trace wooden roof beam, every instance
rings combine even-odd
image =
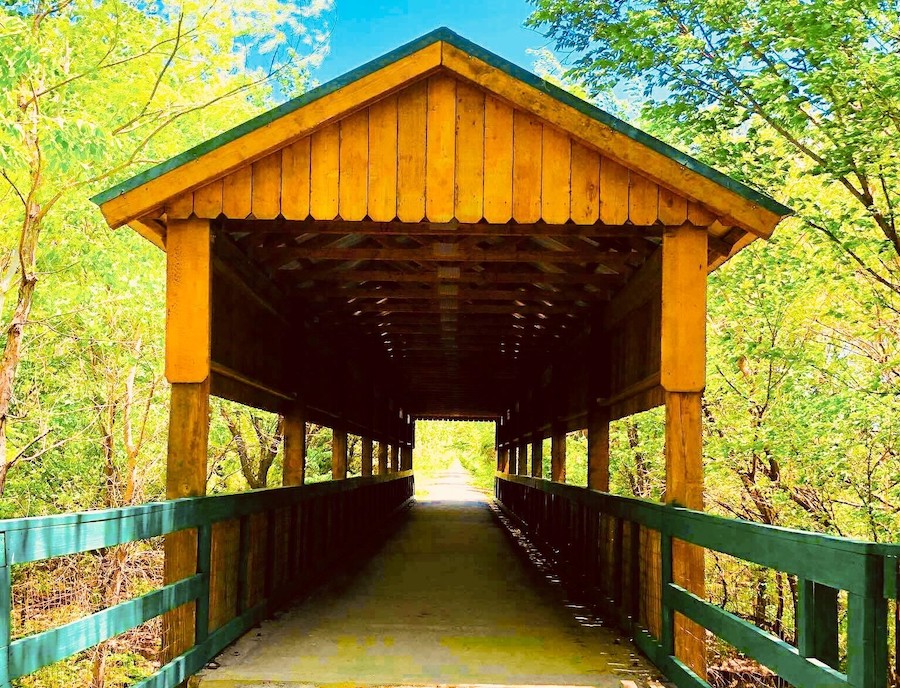
[[[610,290],[594,291],[586,291],[571,289],[563,289],[554,291],[533,287],[529,289],[461,289],[454,284],[424,289],[386,289],[356,286],[348,288],[324,287],[297,289],[296,294],[302,296],[309,295],[313,302],[323,300],[357,300],[380,299],[403,300],[432,299],[450,299],[482,301],[488,300],[492,301],[513,300],[559,302],[581,300],[586,301],[607,300],[610,296]]]
[[[295,277],[299,285],[318,282],[347,284],[378,283],[426,284],[450,283],[485,286],[507,284],[586,285],[615,289],[624,283],[624,275],[606,273],[525,271],[520,269],[504,272],[477,272],[463,270],[457,266],[408,272],[386,270],[360,269],[329,269],[316,266],[309,269],[281,268],[276,275],[280,278]]]
[[[254,257],[259,256],[268,266],[282,268],[296,260],[359,262],[369,261],[382,262],[451,263],[517,263],[570,264],[581,265],[597,263],[617,273],[638,266],[645,256],[637,252],[625,253],[593,248],[587,245],[576,250],[539,250],[460,248],[458,244],[449,242],[436,242],[428,248],[307,248],[303,246],[276,246],[259,248],[253,251]]]
[[[517,223],[499,224],[483,222],[475,223],[461,223],[455,220],[448,223],[392,221],[388,222],[329,220],[313,220],[292,221],[279,218],[274,220],[223,220],[223,227],[226,232],[245,234],[242,239],[256,235],[281,234],[291,236],[306,234],[329,235],[363,235],[386,236],[392,235],[432,237],[487,236],[546,236],[604,238],[618,238],[632,236],[648,238],[660,238],[664,229],[663,225],[636,225],[632,224],[612,225],[597,223],[591,225],[537,223]]]

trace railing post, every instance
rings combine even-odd
[[[332,451],[332,480],[343,480],[347,478],[347,433],[344,429],[333,428]]]
[[[388,444],[383,440],[378,443],[377,459],[379,475],[385,475],[388,471]]]
[[[246,515],[240,517],[239,552],[238,568],[237,591],[237,615],[239,616],[248,610],[250,597],[249,594],[249,570],[251,530],[250,517]]]
[[[531,477],[538,478],[543,478],[543,439],[539,434],[535,433],[532,443],[531,454]]]
[[[887,625],[887,602],[884,596],[884,570],[882,557],[870,556],[867,563],[866,595],[848,592],[847,663],[847,673],[849,684],[855,688],[884,688],[887,684],[888,652],[887,647],[888,638]]]
[[[610,425],[609,406],[595,406],[589,411],[588,424],[587,486],[591,489],[605,492],[609,492],[609,483],[610,439],[609,435]]]
[[[305,478],[306,448],[306,426],[305,409],[300,402],[294,402],[289,406],[284,418],[284,445],[283,468],[283,486],[303,485]]]
[[[368,437],[362,437],[361,460],[361,476],[372,476],[373,458],[373,440]]]
[[[565,483],[566,479],[566,436],[565,427],[560,422],[553,426],[551,450],[551,480],[555,482]]]
[[[5,533],[0,533],[0,688],[9,688],[10,684],[9,673],[9,657],[11,610],[11,577],[8,563]]]
[[[809,580],[798,579],[798,616],[796,624],[797,634],[797,647],[801,657],[816,658],[834,669],[839,669],[838,627],[838,590]]]
[[[209,632],[210,600],[211,594],[210,580],[211,574],[212,525],[208,523],[198,527],[197,572],[203,576],[203,586],[202,591],[196,602],[195,640],[195,644],[199,645],[207,639]]]
[[[671,657],[675,655],[675,624],[674,613],[667,601],[667,591],[673,580],[673,541],[671,535],[661,530],[660,535],[660,553],[661,557],[660,568],[660,636],[659,640],[662,652],[662,660],[667,666]],[[664,671],[666,666],[662,666]]]
[[[630,524],[630,562],[632,574],[632,578],[630,587],[629,614],[632,627],[639,624],[640,618],[641,584],[641,538],[642,526],[633,520]]]

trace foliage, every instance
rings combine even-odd
[[[163,256],[131,232],[110,233],[88,198],[90,193],[180,151],[186,142],[210,137],[272,104],[276,94],[304,89],[308,70],[325,52],[319,22],[330,1],[263,0],[236,4],[214,1],[195,3],[64,0],[58,3],[9,1],[0,6],[0,320],[4,323],[0,367],[0,516],[8,517],[132,504],[162,496],[167,414],[162,376]],[[161,576],[160,560],[132,548],[114,548],[85,556],[91,565],[71,585],[94,595],[79,602],[78,617],[132,594],[142,572]],[[36,676],[29,685],[57,686],[78,676],[94,687],[125,684],[151,672],[152,649],[145,658],[131,653],[134,639],[118,644],[114,640]],[[16,590],[35,581],[34,570],[15,571]],[[66,562],[50,562],[48,576],[61,576]],[[47,598],[49,617],[65,610]],[[159,556],[159,543],[153,543],[149,551]]]
[[[627,86],[642,103],[643,123],[665,138],[691,146],[695,152],[738,178],[761,186],[792,205],[804,223],[832,241],[845,261],[897,295],[900,291],[900,243],[895,212],[900,196],[900,158],[895,154],[900,122],[900,13],[897,1],[763,0],[749,3],[730,0],[589,0],[532,0],[537,7],[528,23],[545,28],[559,49],[576,56],[568,77],[596,96]],[[812,183],[785,189],[784,178],[800,172]]]
[[[303,55],[304,41],[315,42],[305,23],[326,5],[307,6],[278,0],[248,3],[133,3],[122,1],[45,3],[41,1],[8,3],[0,12],[0,189],[0,294],[6,326],[0,368],[0,495],[6,486],[10,468],[42,458],[72,437],[73,432],[57,432],[54,422],[41,427],[16,380],[26,349],[26,330],[47,315],[39,311],[37,283],[58,271],[106,274],[123,281],[126,262],[135,268],[129,279],[134,280],[142,272],[133,252],[124,258],[88,245],[88,237],[96,240],[102,224],[87,198],[89,192],[177,152],[185,141],[205,138],[258,111],[272,97],[275,86],[303,87],[309,62],[322,53],[314,43],[310,55]],[[87,303],[85,290],[102,289],[102,281],[86,280],[72,294]],[[160,283],[142,279],[140,284],[128,284],[132,291],[158,291]],[[110,297],[121,300],[121,290]]]
[[[543,27],[574,60],[561,79],[598,97],[629,91],[639,111],[636,123],[734,176],[762,188],[795,209],[798,219],[784,223],[770,243],[753,245],[720,269],[710,280],[707,387],[704,401],[706,504],[711,511],[756,521],[876,540],[900,541],[900,484],[895,469],[900,452],[900,309],[900,254],[895,211],[900,191],[897,115],[900,111],[900,22],[897,2],[766,1],[747,3],[725,1],[537,0],[530,24]],[[708,591],[714,601],[778,635],[792,639],[797,581],[717,556],[708,565]],[[612,484],[615,491],[658,499],[664,496],[663,420],[659,409],[612,425]],[[722,684],[735,680],[731,650],[719,648],[712,678]]]
[[[495,447],[495,429],[493,423],[480,422],[432,421],[417,421],[416,426],[416,445],[414,457],[414,468],[417,477],[422,476],[428,477],[449,469],[456,460],[472,474],[473,484],[479,489],[487,493],[492,493],[496,466]]]

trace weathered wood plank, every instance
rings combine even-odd
[[[667,226],[678,226],[687,221],[687,211],[688,203],[686,198],[660,185],[659,190],[659,206],[658,217],[661,223]]]
[[[210,183],[194,192],[194,213],[198,218],[209,219],[216,219],[223,211],[223,198],[224,180],[218,180]]]
[[[251,213],[256,218],[265,220],[277,217],[281,211],[281,176],[282,158],[281,151],[277,151],[253,163],[252,170]]]
[[[368,110],[364,109],[344,118],[340,123],[339,188],[339,214],[342,219],[352,221],[363,219],[367,212],[367,188],[369,143],[368,138],[369,127],[368,118]]]
[[[541,219],[541,188],[542,180],[541,167],[542,133],[543,126],[539,120],[524,112],[516,110],[513,117],[513,217],[519,223],[533,223]]]
[[[494,98],[486,97],[484,119],[485,138],[484,144],[484,218],[490,223],[506,223],[512,218],[513,174],[513,111],[510,106]]]
[[[578,225],[590,225],[595,223],[599,220],[600,197],[600,155],[595,151],[572,140],[571,181],[571,219]]]
[[[368,215],[374,221],[391,221],[397,216],[398,172],[398,96],[390,96],[373,104],[369,110],[369,160],[368,183]]]
[[[428,105],[428,81],[421,81],[405,89],[398,94],[398,162],[397,217],[404,222],[420,222],[425,216],[426,154],[426,128]]]
[[[310,214],[314,219],[332,220],[337,217],[339,210],[339,173],[340,151],[340,128],[338,124],[332,124],[314,132],[311,137],[311,173],[310,196]]]
[[[485,100],[484,91],[459,81],[456,92],[456,143],[455,147],[456,163],[455,216],[460,222],[477,222],[482,219],[484,210],[484,192]]]
[[[223,213],[227,218],[236,219],[245,219],[250,215],[251,211],[252,168],[248,165],[237,170],[226,176],[223,181]]]
[[[717,219],[715,214],[710,209],[703,205],[693,201],[688,202],[687,217],[688,222],[698,227],[707,227]]]
[[[305,137],[282,149],[282,158],[281,214],[288,220],[304,220],[308,218],[310,213],[310,137]]]
[[[629,170],[607,157],[602,157],[600,165],[600,220],[606,224],[622,224],[628,220]]]
[[[193,212],[194,202],[194,198],[192,193],[188,192],[179,195],[166,202],[165,211],[167,218],[178,220],[186,219],[190,217]]]
[[[659,186],[640,174],[634,172],[629,175],[629,220],[633,223],[639,225],[649,225],[657,221],[659,208]]]
[[[214,631],[228,622],[238,614],[237,601],[238,561],[240,526],[239,519],[229,519],[212,525],[212,544],[211,557],[209,630]]]
[[[542,129],[541,197],[541,217],[546,223],[559,224],[566,222],[570,217],[571,175],[571,142],[568,135],[550,126],[544,125]]]
[[[433,222],[447,222],[454,216],[455,177],[456,81],[447,75],[441,74],[428,78],[427,136],[426,134],[426,217]]]

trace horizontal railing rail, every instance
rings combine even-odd
[[[412,498],[414,487],[412,471],[298,486],[256,490],[242,493],[179,499],[124,508],[43,517],[0,520],[0,688],[7,688],[11,681],[71,656],[192,602],[196,605],[195,644],[140,684],[136,688],[174,688],[200,669],[247,630],[320,578],[347,550],[362,541]],[[11,566],[103,549],[193,529],[197,534],[197,573],[145,594],[64,625],[11,641]]]
[[[887,600],[897,600],[900,545],[861,541],[717,516],[674,506],[614,495],[540,479],[497,473],[495,490],[498,503],[523,526],[532,538],[551,550],[567,571],[580,577],[621,624],[631,631],[638,647],[681,688],[709,686],[675,656],[675,613],[681,614],[798,688],[846,687],[883,688],[887,683],[888,653]],[[684,542],[797,577],[799,606],[796,622],[796,646],[682,588],[673,579],[673,541]],[[846,674],[840,670],[838,652],[838,591],[847,592],[847,641]]]

